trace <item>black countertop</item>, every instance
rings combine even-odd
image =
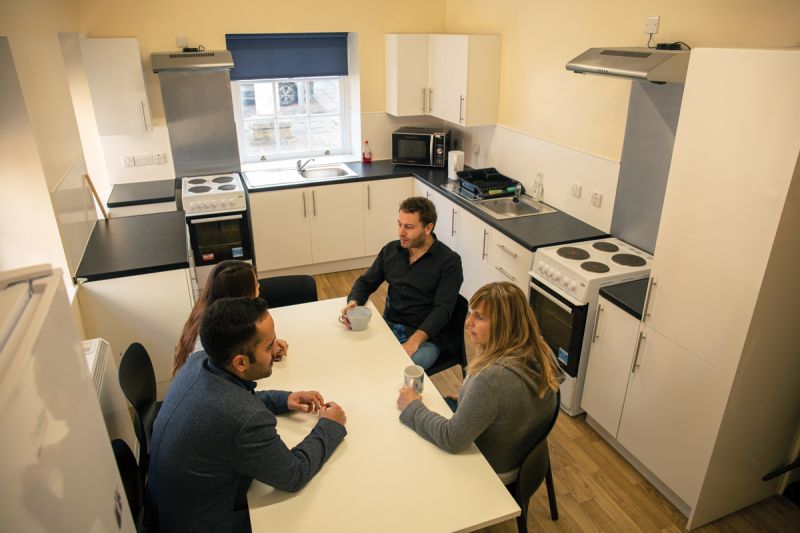
[[[176,198],[176,192],[175,179],[119,184],[114,185],[106,205],[111,208],[167,202],[173,202]]]
[[[188,268],[185,214],[181,211],[168,212],[99,220],[94,227],[75,277],[92,281],[178,269]]]
[[[642,279],[604,287],[600,289],[600,294],[625,311],[641,321],[649,278]]]
[[[540,247],[581,241],[590,239],[607,237],[608,234],[565,213],[558,211],[554,213],[502,220],[495,219],[474,206],[471,201],[440,187],[448,182],[446,169],[395,165],[389,160],[382,160],[369,163],[346,163],[354,172],[358,173],[358,177],[315,181],[311,184],[295,183],[288,185],[257,189],[249,189],[250,193],[266,192],[271,190],[295,188],[339,183],[393,178],[412,175],[433,188],[489,225],[498,230],[529,250],[534,251]]]

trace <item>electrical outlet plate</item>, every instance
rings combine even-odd
[[[473,154],[474,156],[478,156],[480,153],[480,145],[478,144],[473,144],[472,148]]]
[[[573,184],[571,189],[572,195],[575,198],[579,198],[581,197],[582,189],[582,185],[580,184]]]
[[[140,154],[134,156],[136,166],[153,165],[153,154]]]
[[[591,198],[591,204],[596,207],[600,207],[602,203],[602,193],[596,191],[592,193]]]
[[[154,152],[153,157],[155,164],[161,165],[162,164],[166,164],[167,160],[166,159],[166,153],[155,153]]]
[[[186,48],[188,45],[188,40],[186,36],[177,36],[176,39],[176,46],[181,49]]]
[[[135,166],[135,159],[133,155],[126,155],[122,157],[123,161],[123,166],[126,167],[131,167]]]
[[[646,18],[645,29],[644,34],[658,34],[658,29],[660,17],[658,16],[648,16]]]

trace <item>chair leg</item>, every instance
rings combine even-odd
[[[558,511],[557,506],[551,467],[549,464],[546,474],[545,479],[547,490],[550,509],[551,519],[554,521],[558,520]]]

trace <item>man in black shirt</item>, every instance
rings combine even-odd
[[[385,281],[389,284],[384,318],[413,362],[427,369],[434,364],[440,352],[437,336],[449,321],[456,303],[463,276],[460,256],[438,240],[433,232],[437,218],[435,205],[424,197],[413,197],[405,200],[400,205],[398,217],[398,240],[390,242],[382,248],[371,267],[357,280],[347,298],[348,303],[341,313],[346,322],[346,312],[357,305],[364,305],[370,295]]]

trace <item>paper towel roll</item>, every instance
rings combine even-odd
[[[448,179],[453,180],[458,180],[457,172],[463,170],[464,164],[464,152],[457,150],[453,150],[448,153]]]

